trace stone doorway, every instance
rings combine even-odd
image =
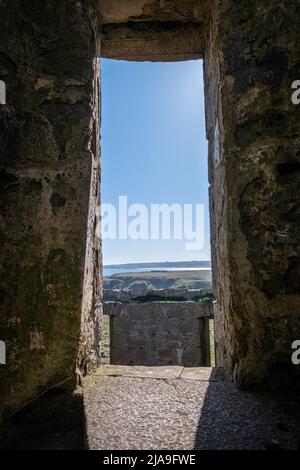
[[[182,60],[194,58],[204,58],[206,105],[206,130],[209,143],[209,171],[212,259],[214,276],[216,343],[216,362],[229,368],[237,385],[249,387],[277,377],[285,376],[289,381],[297,371],[291,364],[291,345],[299,328],[299,285],[291,280],[299,269],[299,257],[294,255],[294,247],[300,243],[295,240],[295,220],[283,215],[286,203],[296,210],[293,184],[295,171],[286,170],[290,176],[282,177],[281,168],[297,168],[292,163],[298,159],[293,129],[298,127],[299,109],[291,103],[291,85],[298,76],[297,36],[299,15],[294,3],[276,1],[266,7],[258,6],[255,2],[177,1],[142,1],[127,3],[121,10],[119,2],[100,2],[102,17],[102,57],[129,60]],[[288,229],[283,248],[276,237],[282,226]]]
[[[102,189],[102,244],[104,268],[104,288],[103,292],[104,312],[101,346],[102,364],[119,364],[211,366],[210,356],[214,357],[212,291],[210,261],[205,261],[209,256],[210,235],[209,230],[207,157],[207,143],[205,132],[203,66],[202,60],[167,62],[143,62],[104,60],[100,64],[102,105],[101,130]],[[108,260],[113,261],[113,278],[106,278]],[[134,220],[138,220],[138,231],[133,233],[132,227]],[[116,269],[120,260],[125,273]],[[132,262],[146,267],[144,272]],[[174,265],[174,271],[167,265],[172,261]],[[121,210],[126,202],[126,214]],[[176,267],[176,259],[180,268]]]

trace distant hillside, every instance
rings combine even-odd
[[[126,270],[128,269],[151,268],[161,268],[159,269],[180,268],[184,269],[187,268],[211,268],[211,260],[206,260],[204,261],[187,261],[165,262],[161,262],[139,263],[132,263],[120,264],[106,265],[105,268],[114,269],[122,269]]]
[[[137,289],[141,288],[156,289],[206,289],[212,289],[211,274],[211,270],[207,269],[208,270],[178,271],[164,271],[142,272],[134,272],[120,273],[104,278],[104,289],[119,289],[123,288]]]

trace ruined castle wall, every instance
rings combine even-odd
[[[99,159],[98,110],[99,90],[97,51],[97,34],[98,22],[94,1],[77,1],[69,0],[49,2],[3,0],[0,5],[0,79],[6,83],[7,103],[0,106],[0,165],[1,187],[0,210],[1,242],[0,264],[1,268],[0,289],[1,303],[0,339],[6,342],[7,364],[0,367],[0,419],[15,411],[40,393],[57,384],[74,380],[76,369],[78,376],[99,363],[99,337],[101,317],[101,281],[97,270],[101,268],[97,230],[99,213]]]
[[[209,140],[209,170],[211,205],[212,252],[214,273],[214,287],[218,302],[215,312],[217,339],[218,362],[229,366],[238,384],[248,386],[259,383],[267,376],[281,377],[285,374],[292,374],[296,369],[291,363],[291,343],[300,335],[300,246],[299,231],[300,157],[300,107],[291,103],[292,82],[300,78],[300,14],[298,1],[276,0],[269,2],[259,2],[252,0],[214,1],[205,61],[207,135]]]
[[[111,342],[110,355],[112,364],[156,366],[169,365],[181,365],[193,367],[210,365],[209,324],[209,320],[212,316],[212,305],[208,303],[201,303],[190,301],[154,301],[136,302],[132,301],[128,303],[114,302],[104,303],[104,312],[110,314],[110,330]]]

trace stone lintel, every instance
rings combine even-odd
[[[132,22],[117,24],[111,24],[103,25],[101,29],[101,57],[105,58],[136,61],[173,61],[190,60],[202,58],[205,45],[206,28],[202,25],[197,23],[188,23],[151,21],[153,22]]]
[[[124,0],[98,0],[98,6],[100,18],[102,24],[113,23],[123,23],[127,21],[169,21],[196,22],[200,23],[207,22],[210,10],[211,0]]]

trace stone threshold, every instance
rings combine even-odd
[[[195,367],[173,366],[138,366],[116,365],[102,365],[95,371],[95,375],[100,376],[125,377],[138,378],[172,380],[170,379],[194,380],[214,382],[221,381],[227,381],[228,379],[223,368],[205,367]]]

